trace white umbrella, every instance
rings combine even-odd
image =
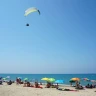
[[[8,79],[11,77],[9,76],[5,77]]]

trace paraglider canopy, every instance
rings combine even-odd
[[[30,7],[32,8],[28,8],[25,12],[24,16],[30,15],[29,14],[34,12],[38,12],[40,16],[40,11],[36,8],[34,7]]]

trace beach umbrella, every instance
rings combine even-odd
[[[9,76],[5,77],[8,79],[11,77]]]
[[[80,81],[80,79],[78,78],[73,78],[70,80],[76,81]]]
[[[81,78],[85,81],[91,81],[87,78]]]
[[[71,83],[75,83],[75,81],[73,80],[68,81]]]
[[[45,78],[47,77],[43,78],[40,80],[47,81],[49,80],[49,78]]]
[[[7,81],[7,78],[2,78],[2,79],[4,82]]]
[[[6,80],[8,78],[3,78],[3,80]]]
[[[45,78],[47,77],[43,78],[40,80],[48,81],[49,79],[50,78]]]
[[[53,78],[49,78],[48,82],[55,82],[55,79]]]
[[[1,80],[3,78],[1,77],[0,77]]]
[[[60,83],[60,84],[65,82],[63,81],[65,80],[56,80],[55,83]]]
[[[91,80],[92,83],[96,83],[96,80]]]
[[[24,81],[28,81],[28,78],[25,78]]]

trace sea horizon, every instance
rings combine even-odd
[[[70,74],[68,75],[73,74],[96,74],[96,73],[0,73],[1,74]]]

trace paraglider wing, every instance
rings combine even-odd
[[[24,16],[26,16],[33,12],[38,12],[40,16],[40,12],[37,8],[33,7],[32,8],[28,8],[25,12]]]

